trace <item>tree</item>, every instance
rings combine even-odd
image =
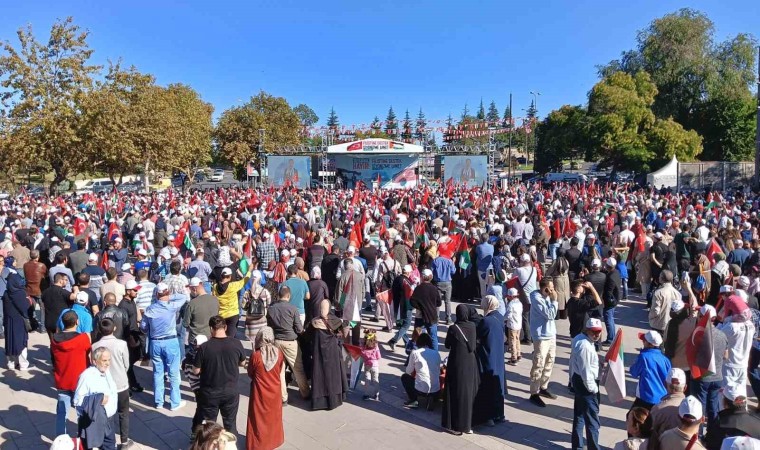
[[[530,105],[526,111],[526,116],[531,122],[536,119],[537,113],[537,109],[535,105],[535,101],[531,99],[531,103]]]
[[[265,130],[265,149],[273,149],[281,146],[298,144],[300,120],[283,97],[275,97],[262,91],[242,106],[233,107],[223,112],[218,121],[214,134],[214,138],[219,155],[225,160],[237,166],[242,166],[251,160],[258,161],[258,150],[260,142],[260,129]],[[331,116],[334,116],[334,110],[331,110]]]
[[[331,109],[328,117],[327,124],[328,127],[333,130],[337,130],[339,127],[339,120],[337,115],[335,112],[334,108],[331,107]]]
[[[587,159],[601,157],[604,164],[620,169],[634,170],[638,172],[646,171],[655,166],[664,163],[674,155],[685,161],[694,159],[702,150],[701,138],[696,132],[684,130],[682,126],[670,119],[665,120],[657,119],[652,109],[657,93],[657,89],[648,73],[640,72],[632,76],[623,72],[616,72],[605,78],[594,86],[590,92],[588,109],[590,130],[590,138],[593,142],[592,148],[599,148],[599,154],[587,153]]]
[[[500,121],[500,117],[498,109],[497,109],[495,101],[491,100],[486,116],[486,120],[492,125],[496,124]]]
[[[471,117],[469,113],[468,105],[469,104],[465,103],[464,108],[461,115],[461,119],[460,122],[463,121],[468,118],[472,118]]]
[[[393,110],[392,105],[389,109],[385,122],[385,132],[389,135],[391,139],[396,139],[398,134],[398,124],[396,116]]]
[[[504,113],[502,118],[505,123],[505,125],[510,127],[512,126],[511,121],[512,123],[512,112],[509,105],[508,107],[505,107]]]
[[[19,152],[18,157],[5,160],[8,164],[23,165],[22,160],[42,161],[54,174],[50,192],[55,192],[59,183],[67,179],[70,174],[86,169],[86,160],[79,157],[82,150],[80,105],[83,97],[93,84],[92,76],[100,67],[88,64],[92,52],[87,43],[89,33],[80,29],[70,18],[53,23],[49,38],[42,43],[35,39],[31,26],[18,31],[19,47],[15,48],[7,41],[3,46],[3,53],[0,57],[0,85],[5,89],[1,95],[3,111],[10,130],[7,136],[18,144],[23,143],[23,158]]]
[[[426,134],[427,122],[424,114],[421,107],[417,117],[414,137],[421,142],[423,142],[425,138]]]
[[[405,142],[411,142],[412,136],[413,136],[412,129],[412,122],[407,108],[405,115],[402,125],[402,140]]]
[[[305,104],[300,104],[293,109],[296,114],[301,122],[302,126],[306,128],[311,127],[319,121],[319,118],[314,111],[314,110]],[[334,111],[331,112],[334,114]],[[336,120],[337,122],[337,115]]]
[[[580,106],[563,105],[559,110],[551,111],[543,121],[539,123],[537,131],[541,136],[536,149],[534,170],[540,173],[561,169],[563,160],[567,159],[582,158],[591,147],[589,135],[589,118],[585,109]]]
[[[480,103],[476,117],[476,119],[480,121],[484,121],[486,118],[486,114],[482,98],[481,99]]]

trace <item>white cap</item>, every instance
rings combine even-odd
[[[602,325],[601,320],[600,320],[596,318],[590,318],[586,321],[585,328],[588,330],[598,331],[602,331]]]
[[[663,340],[659,332],[652,330],[650,330],[645,333],[639,333],[639,339],[644,340],[652,345],[657,346],[662,346]]]
[[[658,240],[662,240],[664,236],[663,235],[661,232],[657,232],[654,234],[654,238]]]
[[[192,287],[197,287],[201,284],[201,280],[197,277],[192,277],[189,281],[189,286]]]
[[[207,342],[208,341],[208,337],[202,334],[200,334],[195,337],[195,345],[198,346],[199,346]]]
[[[685,303],[680,299],[674,299],[671,304],[671,310],[672,312],[676,312],[680,311],[685,307]]]
[[[167,284],[163,283],[158,283],[158,285],[156,287],[155,291],[157,294],[160,293],[167,292],[169,291],[169,287]]]
[[[50,450],[75,450],[75,446],[74,441],[69,435],[63,434],[58,436],[57,436],[51,445]]]
[[[138,290],[142,287],[134,280],[128,280],[125,285],[125,290]]]
[[[145,248],[140,248],[142,249],[139,249],[138,254],[141,256],[147,256],[148,254],[147,250],[143,249]]]
[[[519,295],[519,293],[517,289],[515,288],[509,288],[507,291],[507,296],[511,297],[515,297]]]
[[[232,275],[232,271],[230,268],[226,267],[222,269],[221,274],[223,276],[230,276]]]
[[[290,249],[289,255],[293,257],[297,255],[297,251],[294,249]]]
[[[678,409],[679,417],[683,419],[692,419],[696,421],[703,419],[703,407],[701,402],[695,397],[691,395],[683,399]]]
[[[88,260],[91,261],[97,261],[98,259],[98,254],[96,253],[90,253],[88,257]]]
[[[749,287],[750,283],[749,277],[745,276],[740,276],[737,281],[737,284],[740,288],[745,289]]]
[[[122,263],[121,270],[123,271],[130,270],[131,268],[131,264],[127,262],[123,264]]]
[[[423,270],[422,275],[428,277],[432,277],[433,275],[433,274],[432,270],[426,268],[426,269]]]
[[[524,253],[521,257],[521,262],[531,262],[531,257],[528,253]]]
[[[411,273],[412,271],[412,266],[408,264],[403,266],[403,273]]]
[[[172,247],[170,250],[170,255],[172,256],[176,256],[179,252],[179,251],[176,247]]]
[[[285,249],[281,251],[281,256],[290,256],[290,252],[286,249]]]
[[[606,265],[611,268],[614,268],[617,264],[617,260],[613,257],[611,257],[606,259]]]
[[[349,245],[351,246],[348,246],[347,251],[349,253],[353,253],[357,250],[356,249],[353,245]]]
[[[734,437],[728,437],[723,440],[720,450],[760,450],[760,440],[758,440],[748,436],[736,436]]]
[[[666,379],[669,384],[673,385],[686,386],[686,377],[685,373],[682,369],[676,368],[671,368],[668,374]]]
[[[715,317],[716,315],[716,311],[715,309],[712,305],[706,304],[701,307],[699,311],[700,315],[704,316],[709,314],[709,317]]]
[[[88,293],[84,291],[81,291],[77,293],[76,297],[75,302],[80,305],[86,305],[89,301],[89,297]]]
[[[114,240],[115,243],[122,243],[123,241],[120,237],[116,237]]]
[[[59,242],[59,240],[57,236],[54,236],[50,238],[51,242]]]
[[[591,265],[593,267],[601,267],[601,263],[600,259],[596,258],[592,260]]]
[[[734,292],[734,288],[732,286],[728,285],[724,285],[720,287],[720,293],[730,293]]]

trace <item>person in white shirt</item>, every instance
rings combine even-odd
[[[117,387],[109,371],[111,363],[111,352],[105,347],[101,347],[92,351],[92,366],[83,371],[79,378],[72,403],[80,416],[84,413],[84,402],[89,395],[102,394],[103,396],[101,404],[104,406],[107,419],[107,424],[104,437],[102,442],[95,442],[88,436],[87,448],[97,447],[106,450],[115,450],[115,417],[117,410]]]
[[[523,306],[520,300],[517,288],[510,288],[507,292],[506,321],[508,332],[508,340],[511,357],[508,363],[512,365],[516,364],[521,359],[520,336],[522,325]]]
[[[517,278],[518,288],[523,290],[526,298],[530,298],[530,296],[537,288],[537,272],[533,264],[529,254],[525,253],[520,257],[520,267],[514,270],[514,274]],[[532,344],[532,338],[529,325],[529,310],[523,310],[522,325],[522,343],[528,344]]]
[[[441,360],[438,351],[434,350],[432,338],[427,333],[423,333],[418,338],[416,343],[418,348],[411,352],[405,372],[401,378],[402,384],[409,398],[404,404],[407,408],[418,408],[418,395],[435,396],[440,390],[440,372]],[[429,399],[429,401],[434,401],[434,399]]]
[[[719,329],[725,333],[727,340],[727,356],[724,361],[724,385],[735,385],[744,386],[747,381],[747,370],[749,362],[749,356],[752,345],[755,328],[751,320],[752,314],[746,303],[737,295],[731,295],[725,302],[724,314],[725,318]]]
[[[599,359],[595,347],[601,336],[602,324],[600,320],[595,318],[588,318],[584,332],[576,336],[571,343],[571,351],[569,369],[575,394],[573,424],[571,441],[574,448],[587,448],[591,450],[599,449],[599,387],[597,381],[599,374]]]

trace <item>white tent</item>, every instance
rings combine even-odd
[[[678,166],[679,162],[674,155],[670,162],[658,170],[647,175],[647,182],[656,189],[665,188],[676,188],[678,184]]]

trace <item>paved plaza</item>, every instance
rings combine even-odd
[[[546,409],[537,407],[527,401],[531,349],[523,345],[524,359],[516,366],[507,366],[508,392],[506,403],[507,422],[491,427],[477,427],[472,435],[454,436],[441,429],[441,404],[433,411],[405,409],[402,404],[406,399],[400,380],[406,355],[400,345],[393,354],[383,345],[380,402],[363,401],[361,391],[349,393],[347,402],[336,410],[311,412],[307,402],[300,399],[294,386],[290,390],[290,405],[284,409],[285,449],[347,449],[356,450],[383,449],[529,449],[569,448],[573,411],[573,400],[566,387],[570,344],[567,320],[558,322],[557,357],[550,388],[559,397],[556,401],[548,400]],[[33,368],[26,372],[3,370],[0,375],[0,449],[36,450],[48,448],[53,439],[56,401],[46,334],[33,333],[30,337],[29,351]],[[149,367],[139,367],[136,375],[147,391],[132,396],[130,424],[132,438],[142,449],[183,449],[188,447],[191,419],[196,406],[186,381],[182,383],[182,396],[189,404],[177,412],[152,407],[152,377]],[[616,315],[625,335],[626,366],[631,366],[639,346],[637,330],[646,327],[646,314],[642,300],[636,298],[621,302]],[[600,445],[610,448],[625,437],[625,413],[630,405],[629,401],[611,406],[602,395]],[[241,399],[237,421],[240,448],[244,448],[249,386],[248,376],[241,373],[239,388]],[[69,412],[69,431],[74,430],[74,411]],[[391,334],[379,332],[379,342],[387,342]],[[635,383],[629,379],[628,386],[629,399],[635,388]],[[442,344],[446,327],[438,327]]]

